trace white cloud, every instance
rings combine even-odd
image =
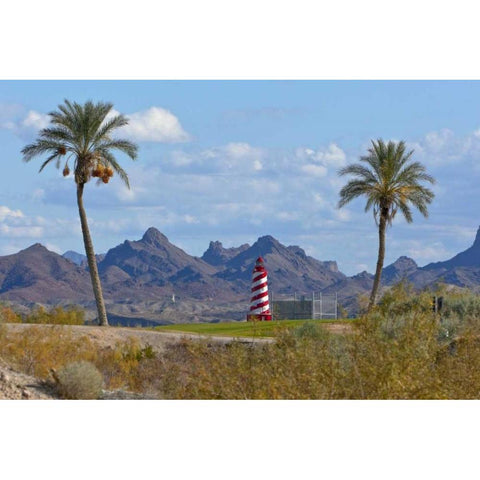
[[[158,142],[167,143],[178,143],[190,141],[190,136],[182,127],[177,117],[169,111],[163,108],[153,106],[146,110],[124,115],[129,119],[129,124],[119,130],[119,135],[138,141]],[[109,115],[109,117],[120,114],[113,109]]]
[[[40,113],[33,110],[30,110],[22,121],[21,126],[26,129],[30,129],[34,131],[37,131],[47,127],[50,122],[50,118],[49,115]]]
[[[238,159],[245,158],[249,158],[254,157],[261,156],[261,152],[260,149],[253,147],[246,143],[238,142],[240,143],[229,143],[224,147],[219,150],[222,151],[229,157]]]
[[[407,249],[407,255],[415,260],[419,265],[424,264],[429,262],[438,261],[452,257],[454,253],[446,249],[443,244],[439,242],[435,242],[428,245],[425,245],[418,241],[412,241],[408,242],[413,245]]]
[[[450,165],[453,167],[460,162],[465,163],[477,164],[476,159],[480,153],[480,129],[476,130],[471,133],[464,136],[458,136],[450,129],[445,128],[440,130],[427,133],[424,137],[417,141],[413,142],[408,142],[408,147],[414,150],[414,157],[423,162],[428,166],[441,166]]]
[[[34,110],[30,110],[23,118],[14,117],[16,118],[5,119],[0,123],[0,127],[4,129],[10,130],[23,139],[31,139],[40,130],[49,125],[49,117],[47,114],[43,114]]]
[[[49,219],[39,216],[30,216],[25,214],[20,210],[14,210],[6,206],[0,206],[0,233],[2,237],[32,239],[42,239],[57,236],[64,236],[69,235],[73,232],[79,232],[79,222],[67,221],[59,219]]]
[[[137,192],[141,190],[139,189],[141,188],[137,189],[130,188],[130,189],[123,185],[119,185],[115,190],[115,194],[117,199],[121,201],[121,202],[130,203],[134,202],[137,197]]]
[[[262,170],[263,166],[261,162],[258,160],[254,160],[253,165],[254,170],[257,171]]]
[[[337,168],[344,166],[346,162],[346,155],[344,151],[339,147],[333,143],[328,146],[328,149],[317,151],[315,158],[324,165],[332,167]]]
[[[277,218],[282,221],[288,222],[290,221],[294,221],[298,219],[298,213],[283,211],[281,211],[276,214],[276,218]]]
[[[453,141],[454,137],[454,132],[448,129],[443,129],[437,132],[431,132],[425,135],[424,142],[426,147],[433,151],[439,151],[447,145]]]
[[[37,226],[10,225],[4,223],[0,223],[0,232],[3,236],[8,237],[34,238],[41,238],[44,233],[43,227]]]
[[[126,115],[130,123],[121,129],[121,135],[136,141],[162,142],[165,143],[178,143],[190,141],[190,136],[182,127],[177,117],[169,111],[160,107],[154,106],[146,110],[137,112]],[[48,126],[50,122],[50,118],[48,114],[44,114],[34,110],[28,111],[23,117],[19,115],[18,109],[9,108],[0,113],[0,128],[8,129],[23,138],[31,138],[40,130]],[[120,114],[117,110],[112,110],[107,118]]]
[[[352,215],[350,211],[345,208],[341,208],[343,209],[336,209],[335,212],[335,217],[339,220],[343,222],[345,222],[351,220]]]
[[[194,158],[192,156],[185,152],[181,151],[173,151],[170,155],[170,162],[177,167],[183,167],[187,166],[191,164],[194,162]]]
[[[0,206],[0,222],[2,222],[6,220],[4,219],[11,218],[23,218],[24,216],[23,212],[19,210],[13,210],[6,206]]]
[[[171,152],[167,161],[162,163],[162,170],[172,171],[176,173],[189,174],[233,175],[237,174],[246,175],[263,170],[266,151],[244,142],[231,142],[225,145],[210,148],[195,152],[185,152],[177,150]]]
[[[328,168],[338,169],[346,164],[346,154],[339,146],[334,143],[330,143],[326,148],[320,148],[316,151],[310,148],[301,147],[296,149],[296,155],[298,159],[305,160],[316,163]]]
[[[327,168],[321,165],[308,164],[301,167],[301,170],[306,173],[306,174],[311,175],[318,177],[325,177],[327,174]]]
[[[199,220],[193,216],[188,214],[187,214],[183,216],[184,221],[188,224],[195,224],[199,223]]]

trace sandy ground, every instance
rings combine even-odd
[[[53,389],[45,383],[33,377],[17,372],[11,368],[4,362],[0,358],[0,400],[12,400],[33,399],[37,400],[50,399],[56,399],[58,397]]]

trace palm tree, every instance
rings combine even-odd
[[[107,326],[108,322],[94,250],[83,202],[83,195],[85,184],[93,177],[97,177],[99,182],[107,183],[115,171],[129,189],[128,176],[118,163],[111,150],[117,150],[126,154],[133,160],[137,157],[137,146],[130,141],[113,138],[112,133],[117,129],[128,124],[127,118],[122,115],[109,115],[113,107],[111,103],[99,102],[95,104],[89,100],[83,105],[65,100],[63,104],[59,105],[58,110],[49,113],[51,125],[41,130],[36,141],[24,147],[22,151],[23,160],[27,162],[36,156],[49,155],[40,167],[40,172],[50,163],[55,161],[57,169],[65,158],[63,175],[67,176],[70,172],[68,162],[72,158],[74,178],[76,184],[77,200],[84,243],[98,313],[99,325]]]
[[[377,142],[373,141],[367,155],[360,158],[361,163],[349,165],[339,170],[339,176],[352,175],[356,178],[351,180],[341,189],[338,207],[342,207],[357,197],[365,196],[367,200],[365,211],[370,210],[373,206],[373,213],[379,234],[379,242],[378,257],[373,286],[369,301],[368,312],[372,309],[375,304],[376,298],[380,283],[385,254],[385,236],[387,226],[391,226],[393,219],[399,209],[409,224],[413,221],[412,217],[411,206],[419,210],[424,217],[428,217],[427,205],[431,203],[434,197],[434,192],[419,183],[425,181],[434,184],[436,180],[427,173],[425,168],[421,163],[410,161],[414,150],[407,152],[404,141],[397,143],[390,141],[386,144],[381,138]]]

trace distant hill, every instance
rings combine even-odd
[[[419,269],[417,264],[414,260],[410,258],[405,256],[401,256],[392,264],[384,268],[382,272],[382,282],[385,284],[390,285],[398,282],[406,278],[413,273]]]
[[[447,260],[429,264],[412,272],[406,278],[417,287],[424,287],[437,282],[441,282],[460,287],[464,287],[477,290],[480,286],[480,227],[477,232],[472,246]]]
[[[88,266],[87,259],[86,255],[70,250],[61,255],[65,258],[71,261],[77,265],[87,268]],[[105,255],[106,254],[96,254],[95,256],[98,263],[104,259]]]
[[[345,275],[339,272],[335,261],[322,262],[306,255],[305,251],[297,246],[286,247],[273,237],[268,235],[259,238],[251,247],[245,249],[226,262],[215,276],[234,284],[239,291],[247,291],[251,280],[252,270],[256,260],[259,256],[263,258],[268,271],[269,287],[273,292],[283,294],[287,293],[319,291],[345,277]]]
[[[219,293],[226,299],[231,298],[233,293],[229,285],[219,282],[213,277],[217,269],[201,259],[191,256],[168,241],[167,237],[153,227],[147,230],[140,241],[127,241],[108,251],[103,260],[99,264],[100,275],[107,286],[115,287],[110,292],[113,298],[123,295],[131,296],[134,289],[136,298],[144,299],[179,292],[185,297],[201,299],[217,297]]]
[[[475,239],[472,246],[448,260],[429,264],[422,268],[422,270],[430,271],[433,270],[451,270],[459,267],[476,268],[480,268],[480,227],[477,231]]]
[[[37,243],[26,249],[12,255],[0,257],[0,299],[27,302],[55,303],[70,300],[76,302],[86,302],[92,297],[92,289],[88,272],[61,256],[48,250],[42,245]]]
[[[86,256],[77,252],[70,250],[66,252],[62,255],[62,256],[67,259],[79,266],[81,265],[83,261],[86,261]]]
[[[251,274],[256,259],[260,256],[264,258],[269,277],[269,288],[274,295],[299,293],[308,295],[312,292],[337,293],[339,302],[353,313],[357,307],[357,296],[370,293],[373,282],[373,274],[365,272],[349,277],[340,272],[334,260],[321,261],[309,256],[298,246],[285,246],[272,236],[263,236],[251,245],[245,244],[238,247],[224,248],[220,241],[212,241],[201,258],[192,256],[170,242],[165,235],[151,226],[139,240],[127,240],[111,249],[104,255],[97,256],[108,313],[124,318],[143,319],[144,323],[152,321],[166,322],[237,319],[243,318],[249,302]],[[26,304],[37,302],[46,304],[67,303],[78,303],[94,309],[94,299],[84,256],[70,250],[62,256],[48,250],[39,243],[15,254],[0,257],[0,299]],[[413,259],[403,256],[384,268],[382,275],[382,288],[405,279],[420,288],[440,281],[453,285],[475,289],[480,288],[480,228],[472,246],[448,260],[434,263],[420,268]]]

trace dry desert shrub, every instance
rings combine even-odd
[[[81,308],[77,306],[70,306],[66,308],[59,306],[55,307],[48,311],[45,307],[41,306],[35,309],[23,319],[24,323],[39,324],[68,325],[83,325],[85,322],[85,311]]]
[[[106,348],[99,351],[96,363],[97,367],[102,371],[107,388],[112,389],[124,388],[136,392],[144,392],[152,390],[149,386],[155,377],[155,375],[150,366],[155,363],[156,356],[151,346],[147,344],[143,348],[137,338],[131,337],[122,342],[117,342],[114,348]]]
[[[45,379],[49,377],[51,369],[56,369],[68,363],[79,360],[95,361],[98,355],[98,350],[86,335],[76,339],[68,327],[58,326],[51,326],[43,327],[33,326],[22,331],[5,333],[0,339],[0,355],[6,360],[22,372]]]
[[[21,316],[14,311],[14,310],[9,307],[4,306],[0,306],[0,323],[21,323]]]
[[[101,373],[92,363],[84,361],[80,361],[67,364],[56,372],[55,377],[58,392],[64,399],[98,399],[102,393],[103,378]]]

